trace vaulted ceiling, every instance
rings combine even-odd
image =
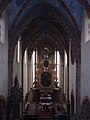
[[[75,44],[77,44],[77,43],[80,38],[81,25],[82,17],[81,18],[83,10],[84,10],[84,8],[89,16],[90,10],[90,0],[0,0],[0,14],[6,9],[8,15],[9,33],[11,38],[12,44],[16,43],[18,37],[20,36],[22,37],[23,47],[24,51],[26,48],[26,46],[29,50],[29,51],[39,44],[42,46],[42,43],[44,43],[46,38],[48,43],[54,46],[55,46],[61,51],[65,50],[68,51],[69,41],[71,37]]]

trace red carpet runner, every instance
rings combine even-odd
[[[52,118],[53,117],[51,113],[52,112],[39,112],[38,115],[39,118]]]

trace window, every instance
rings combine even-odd
[[[3,13],[0,19],[0,42],[4,44],[5,42],[5,13]]]
[[[84,20],[83,24],[84,28],[83,26],[84,31],[82,32],[84,32],[84,36],[85,42],[88,42],[90,39],[90,19],[87,14],[88,13],[84,12]]]
[[[60,86],[60,55],[58,50],[57,52],[57,78],[58,86]]]
[[[88,18],[88,42],[90,39],[90,18]]]
[[[0,17],[0,19],[0,42],[1,40],[1,23],[2,21]]]
[[[19,39],[16,45],[16,62],[20,62],[20,42]]]
[[[55,67],[56,73],[56,77],[58,85],[59,87],[60,85],[60,56],[59,51],[55,51],[55,59],[56,69]]]
[[[36,75],[37,67],[37,60],[38,62],[37,57],[37,48],[34,52],[33,50],[32,57],[32,63],[33,67],[32,65],[33,73],[32,72],[33,76],[32,74],[33,79],[33,82],[35,82],[36,77],[35,73]]]
[[[27,49],[25,50],[24,59],[24,63],[27,64]]]
[[[32,56],[33,68],[33,83],[35,80],[35,52],[34,50]]]
[[[17,61],[20,62],[20,41],[18,39],[18,52]]]

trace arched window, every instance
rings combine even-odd
[[[57,52],[57,78],[58,86],[60,86],[60,55],[58,50]]]
[[[20,62],[20,41],[19,39],[16,45],[16,49],[15,47],[16,51],[16,55],[15,58],[16,58],[16,62]]]
[[[33,50],[32,57],[32,61],[33,67],[32,65],[33,73],[32,74],[33,82],[35,82],[36,76],[37,64],[37,48],[34,52]]]
[[[83,26],[84,31],[82,32],[84,32],[83,36],[85,40],[85,42],[88,42],[90,39],[90,19],[87,14],[85,10],[84,12],[84,20],[83,24],[84,28]]]
[[[32,57],[33,69],[33,83],[35,80],[35,51],[33,51]]]
[[[90,18],[88,18],[88,40],[86,41],[89,41],[90,39]]]
[[[55,58],[56,70],[56,77],[58,85],[59,87],[60,85],[60,55],[59,51],[56,50],[55,53]]]
[[[3,43],[4,45],[5,41],[5,12],[1,15],[0,22],[0,43]]]

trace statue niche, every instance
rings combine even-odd
[[[51,78],[52,78],[50,73],[48,72],[43,72],[41,76],[41,83],[43,86],[44,87],[49,87],[51,84]]]

